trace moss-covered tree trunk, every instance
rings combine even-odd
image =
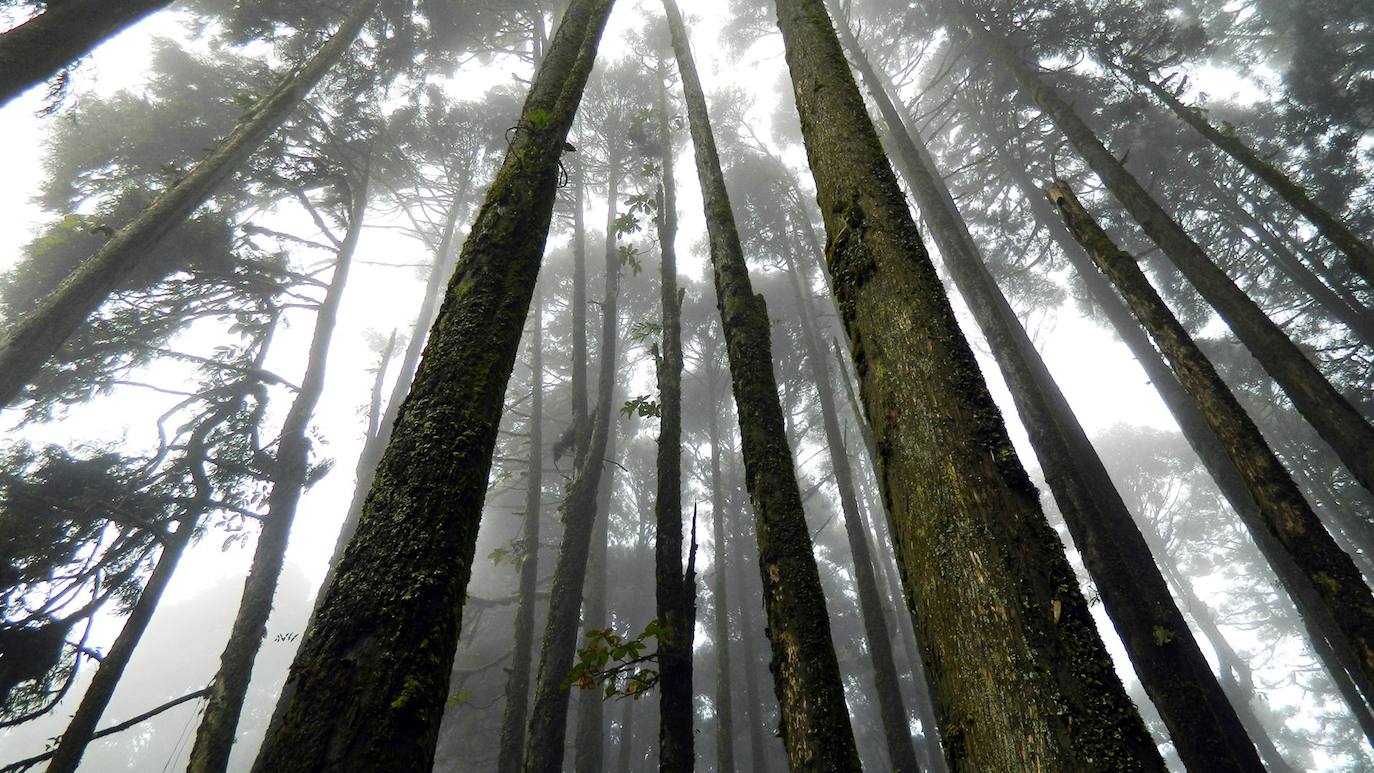
[[[777,9],[803,134],[827,235],[826,257],[860,379],[860,393],[876,438],[882,486],[916,629],[928,656],[947,760],[953,770],[1163,770],[1163,761],[1113,668],[1059,540],[1040,509],[1038,495],[1016,457],[1003,424],[924,247],[854,81],[822,0],[778,0]]]
[[[1066,99],[1028,64],[1004,37],[989,30],[958,2],[945,3],[993,60],[1015,78],[1025,96],[1035,102],[1069,140],[1090,167],[1144,231],[1215,310],[1254,357],[1279,384],[1301,414],[1337,454],[1359,483],[1374,491],[1374,428],[1330,383],[1296,345],[1215,263],[1107,148]]]
[[[1118,249],[1084,209],[1066,183],[1058,180],[1049,190],[1050,199],[1058,208],[1069,228],[1101,271],[1112,281],[1141,325],[1146,329],[1197,406],[1246,483],[1258,510],[1246,523],[1263,551],[1270,541],[1300,569],[1298,577],[1275,566],[1280,579],[1297,585],[1289,589],[1303,614],[1312,617],[1346,665],[1367,700],[1372,697],[1369,686],[1374,683],[1374,597],[1351,559],[1337,546],[1243,408],[1151,285],[1133,257]]]
[[[338,564],[356,531],[358,522],[382,455],[390,441],[396,418],[408,393],[446,284],[452,274],[454,262],[452,244],[457,222],[466,200],[467,184],[465,179],[462,189],[451,204],[432,263],[430,272],[405,351],[398,366],[395,382],[373,432],[368,434],[355,469],[355,488],[315,603],[315,609],[323,598],[323,590],[331,584]]]
[[[114,642],[102,659],[71,719],[59,740],[46,770],[55,773],[74,773],[95,733],[97,724],[114,693],[134,652],[146,631],[162,595],[191,539],[194,528],[194,518],[188,517],[178,521],[177,531],[163,537],[161,552],[149,577]]]
[[[840,36],[883,116],[889,141],[897,150],[899,164],[950,274],[978,324],[1003,375],[1061,513],[1142,684],[1167,727],[1181,760],[1191,769],[1219,771],[1262,771],[1260,758],[1175,603],[1146,542],[1097,453],[1035,347],[997,285],[923,142],[907,125],[847,25],[840,24]]]
[[[42,13],[0,35],[0,107],[28,89],[51,78],[110,38],[149,15],[169,5],[172,0],[66,0],[62,2],[49,2]]]
[[[732,676],[732,636],[729,616],[731,547],[725,521],[723,481],[721,473],[721,443],[719,423],[724,401],[719,382],[720,371],[715,348],[711,348],[706,355],[706,369],[708,439],[710,446],[710,496],[713,534],[713,574],[711,588],[713,607],[713,636],[716,655],[716,670],[714,686],[714,702],[716,721],[717,768],[722,773],[735,773],[735,742],[734,705],[731,682]]]
[[[879,589],[872,552],[855,491],[855,483],[848,452],[841,434],[833,390],[824,355],[813,321],[814,312],[809,295],[803,290],[796,262],[789,252],[786,256],[786,269],[800,314],[803,344],[810,373],[815,384],[832,471],[840,499],[842,517],[854,571],[855,583],[871,666],[881,725],[890,767],[895,771],[919,771],[906,709],[903,703],[882,594]]]
[[[598,493],[605,466],[613,417],[619,412],[614,402],[618,330],[619,264],[616,248],[614,226],[620,171],[615,146],[621,139],[607,131],[612,148],[608,164],[608,205],[605,259],[605,290],[602,302],[601,350],[597,389],[598,403],[591,422],[591,434],[584,452],[576,459],[576,473],[565,494],[561,509],[565,528],[553,575],[548,617],[542,639],[523,769],[526,773],[555,773],[562,770],[570,692],[563,682],[572,667],[592,545],[598,531]],[[588,624],[594,625],[600,622],[592,620],[588,609]],[[596,722],[599,736],[600,718],[598,712]]]
[[[829,620],[785,430],[774,374],[767,310],[762,296],[753,293],[712,135],[704,93],[692,57],[684,24],[674,0],[663,0],[683,86],[699,181],[702,189],[716,294],[724,331],[741,434],[747,486],[754,505],[769,638],[772,646],[774,683],[782,713],[780,731],[793,769],[858,770],[859,764],[830,633]]]
[[[667,773],[693,770],[695,761],[693,721],[695,711],[692,689],[692,599],[695,589],[687,587],[683,564],[683,523],[681,493],[682,383],[681,299],[678,292],[675,241],[677,229],[676,194],[666,81],[669,66],[661,62],[658,74],[660,85],[655,107],[661,156],[661,183],[658,195],[657,233],[661,249],[660,296],[662,327],[662,348],[656,360],[659,395],[660,431],[656,448],[657,487],[655,497],[655,615],[665,628],[657,644],[660,700],[659,769]]]
[[[0,333],[0,408],[13,403],[42,367],[166,235],[209,199],[216,189],[229,178],[286,119],[350,47],[380,0],[358,0],[334,35],[302,66],[295,70],[253,106],[232,131],[209,154],[87,259],[32,310]]]
[[[208,698],[192,747],[187,773],[221,773],[227,769],[255,661],[267,631],[267,624],[284,561],[287,543],[309,471],[310,440],[308,433],[310,420],[324,388],[328,354],[352,260],[362,232],[368,197],[369,169],[365,166],[352,180],[346,193],[352,200],[347,231],[337,251],[334,273],[318,311],[302,381],[285,416],[272,465],[271,487],[267,501],[267,510],[230,635],[221,656],[220,665],[209,687]]]
[[[517,609],[515,618],[512,662],[506,686],[497,764],[498,773],[518,773],[522,759],[529,702],[540,540],[541,503],[543,483],[543,446],[542,429],[543,413],[542,304],[537,287],[532,303],[529,349],[532,385],[529,413],[529,456],[523,527],[520,539],[521,558]]]
[[[340,770],[399,771],[425,770],[431,765],[457,640],[503,401],[538,274],[557,189],[560,160],[613,0],[572,0],[536,76],[510,146],[466,242],[407,399],[401,409],[353,539],[299,649],[255,768],[259,771]]]
[[[1185,437],[1234,511],[1247,523],[1259,518],[1259,510],[1244,479],[1197,406],[1126,306],[1069,231],[1048,201],[1041,195],[1018,159],[1003,152],[1000,156],[1002,168],[1015,183],[1030,207],[1032,214],[1057,243],[1084,283],[1090,296],[1143,369]],[[1329,623],[1320,626],[1312,613],[1303,612],[1302,619],[1317,656],[1322,662],[1368,735],[1372,720],[1368,704],[1357,690],[1344,688],[1352,684],[1346,667],[1324,643]],[[1263,532],[1254,532],[1258,545],[1285,588],[1298,604],[1296,592],[1306,584],[1296,566],[1272,537]]]
[[[1168,88],[1152,79],[1147,72],[1133,67],[1120,68],[1131,80],[1151,93],[1179,118],[1253,174],[1265,182],[1286,202],[1312,224],[1319,233],[1339,249],[1347,258],[1350,268],[1374,289],[1374,247],[1358,236],[1338,217],[1316,202],[1306,190],[1282,171],[1262,158],[1234,133],[1218,129],[1208,121],[1204,110],[1186,105]]]

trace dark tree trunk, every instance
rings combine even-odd
[[[1060,542],[1039,508],[1038,494],[1016,457],[1003,424],[924,247],[849,69],[822,0],[777,0],[778,14],[804,137],[828,239],[827,261],[861,382],[861,393],[877,442],[882,486],[918,634],[928,654],[947,759],[954,770],[1088,769],[1163,770],[1162,759],[1115,672]]]
[[[557,189],[559,161],[611,7],[611,0],[573,0],[533,83],[516,134],[468,238],[410,392],[400,412],[353,539],[301,645],[255,768],[259,771],[337,770],[408,771],[430,768],[448,687],[502,406],[541,261]]]
[[[267,500],[268,507],[237,613],[216,674],[209,687],[209,695],[191,752],[187,773],[223,773],[227,768],[257,654],[267,631],[267,625],[284,560],[288,540],[309,470],[309,423],[323,389],[330,345],[352,260],[362,231],[368,199],[369,168],[363,168],[348,192],[352,199],[347,232],[338,249],[334,274],[318,311],[304,375],[294,399],[285,416],[272,469],[272,487]]]
[[[114,643],[104,656],[68,725],[60,739],[47,768],[51,773],[74,773],[96,731],[96,726],[115,691],[134,652],[146,630],[194,530],[192,518],[179,521],[178,530],[165,538],[160,556],[149,579],[143,588]]]
[[[673,174],[673,147],[669,124],[665,62],[658,73],[660,82],[656,111],[661,152],[662,180],[658,196],[658,234],[661,250],[662,353],[657,359],[660,414],[660,432],[657,444],[657,487],[655,499],[655,584],[656,616],[665,629],[658,643],[659,687],[660,693],[659,770],[669,773],[694,770],[695,762],[693,722],[694,715],[692,671],[692,597],[696,589],[687,587],[682,558],[683,534],[681,491],[682,389],[681,301],[677,283],[675,240],[677,228],[675,180]]]
[[[453,271],[452,240],[466,197],[466,183],[451,205],[406,349],[403,354],[392,390],[374,431],[368,435],[356,466],[354,491],[323,581],[314,603],[317,610],[326,589],[331,585],[338,565],[346,548],[356,532],[359,518],[376,474],[377,467],[391,438],[397,416],[409,390],[445,287]]]
[[[172,0],[65,0],[65,2],[49,2],[44,12],[0,35],[0,107],[29,89],[51,78],[110,38],[151,14],[169,5]]]
[[[663,0],[685,94],[698,175],[702,190],[718,306],[725,336],[740,427],[747,486],[754,505],[769,638],[772,645],[774,682],[782,714],[780,731],[792,766],[797,769],[858,770],[859,763],[830,632],[829,620],[785,430],[774,372],[767,310],[762,295],[754,295],[730,206],[710,125],[704,93],[691,56],[685,26],[673,0]]]
[[[1313,225],[1319,233],[1344,253],[1352,270],[1374,289],[1374,248],[1360,238],[1334,214],[1321,206],[1298,184],[1276,167],[1260,158],[1240,137],[1216,128],[1209,123],[1202,109],[1187,106],[1167,88],[1151,79],[1147,73],[1131,67],[1120,68],[1133,81],[1153,94],[1177,116],[1213,144],[1271,187],[1279,196]]]
[[[501,733],[499,741],[497,770],[501,773],[518,773],[522,759],[530,689],[540,538],[543,451],[542,428],[543,414],[542,305],[537,286],[532,303],[530,344],[530,365],[532,373],[532,392],[529,423],[529,459],[523,530],[520,545],[521,564],[511,670],[507,683]]]
[[[1145,540],[1095,450],[1040,355],[998,287],[925,146],[907,126],[848,27],[839,24],[840,35],[887,124],[889,141],[896,146],[901,169],[935,240],[945,264],[992,350],[1064,519],[1147,694],[1163,719],[1183,763],[1191,769],[1217,771],[1256,771],[1264,769],[1256,751],[1178,609]]]
[[[563,682],[573,663],[593,540],[598,530],[598,493],[606,461],[611,424],[619,409],[613,404],[617,350],[617,302],[619,294],[619,268],[613,224],[615,217],[620,171],[615,149],[617,132],[607,131],[612,147],[608,168],[608,205],[605,259],[605,294],[602,302],[601,357],[598,378],[598,403],[585,453],[578,458],[576,475],[569,485],[561,508],[565,525],[563,539],[554,569],[548,617],[541,644],[540,657],[523,770],[527,773],[555,773],[562,770],[570,692]],[[597,726],[598,744],[600,723],[598,714]]]
[[[1364,486],[1374,491],[1374,429],[1322,375],[1290,338],[1243,292],[1125,168],[1078,115],[1072,106],[1025,61],[1005,38],[989,31],[959,3],[950,3],[972,35],[998,64],[1012,74],[1022,89],[1060,129],[1092,169],[1145,232],[1215,310],[1256,359],[1283,389],[1302,415],[1332,447],[1355,478]]]
[[[824,354],[814,327],[810,296],[802,288],[796,263],[789,253],[786,257],[786,267],[800,314],[803,342],[810,373],[816,385],[823,426],[835,481],[840,497],[842,517],[852,560],[861,616],[873,671],[874,686],[888,759],[893,771],[919,771],[906,710],[903,703],[882,596],[877,583],[872,552],[855,493],[855,483],[846,447],[840,433],[837,410]]]
[[[348,50],[380,0],[358,0],[336,33],[299,69],[292,72],[269,94],[259,101],[216,148],[87,259],[31,311],[10,325],[0,339],[0,408],[12,404],[37,373],[64,343],[134,270],[157,243],[214,194],[215,190],[241,167],[268,136],[280,126],[323,77]]]
[[[1107,275],[1170,364],[1185,389],[1191,395],[1245,482],[1259,510],[1246,523],[1263,550],[1268,540],[1299,567],[1297,577],[1276,567],[1276,573],[1285,581],[1304,616],[1312,616],[1355,679],[1367,701],[1374,697],[1374,599],[1352,560],[1334,542],[1242,407],[1151,285],[1133,258],[1117,248],[1079,203],[1068,185],[1058,180],[1048,193],[1072,232],[1102,272]]]

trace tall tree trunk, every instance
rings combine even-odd
[[[638,712],[634,701],[627,700],[622,702],[618,753],[616,770],[622,773],[629,773],[632,769],[632,755],[635,750],[634,737],[634,723],[635,717]]]
[[[209,695],[193,745],[188,766],[188,773],[221,773],[226,770],[257,654],[261,647],[284,561],[288,540],[309,470],[309,423],[324,387],[329,349],[352,260],[362,232],[368,199],[369,161],[347,191],[352,198],[347,232],[338,249],[334,274],[316,314],[315,326],[302,381],[284,420],[272,469],[272,487],[267,500],[268,507],[236,616],[216,674],[209,687]]]
[[[222,183],[227,180],[286,119],[350,47],[380,0],[358,0],[335,34],[306,63],[283,79],[269,94],[256,103],[217,147],[88,258],[30,312],[11,324],[0,339],[0,408],[12,404],[43,366],[99,306],[117,289],[159,241],[207,200]]]
[[[786,256],[786,268],[800,314],[803,344],[812,378],[816,385],[823,426],[835,481],[839,494],[843,521],[852,560],[861,616],[873,672],[874,686],[889,763],[893,771],[919,771],[906,710],[903,703],[882,596],[877,583],[872,552],[855,493],[855,483],[847,449],[841,436],[834,396],[824,354],[814,327],[810,296],[802,288],[796,263],[789,252]]]
[[[571,312],[573,349],[571,363],[571,402],[572,424],[569,431],[574,435],[574,459],[579,458],[584,453],[590,434],[588,423],[588,399],[586,315],[587,306],[586,283],[586,236],[584,206],[585,184],[584,169],[579,157],[575,155],[573,161],[574,191],[573,280]]]
[[[162,550],[149,579],[142,589],[115,642],[104,656],[68,725],[60,739],[47,768],[51,773],[74,773],[96,731],[96,726],[114,693],[134,652],[146,631],[159,602],[194,531],[194,517],[188,517],[179,521],[177,530],[164,538]]]
[[[693,629],[689,595],[696,590],[686,586],[682,558],[683,536],[681,490],[682,397],[681,297],[678,292],[675,241],[677,228],[675,180],[673,174],[673,147],[667,102],[667,63],[660,62],[656,113],[661,156],[662,177],[658,195],[658,236],[661,247],[661,271],[662,353],[656,358],[660,413],[660,432],[657,444],[657,487],[655,499],[655,616],[665,628],[658,642],[659,687],[660,693],[659,770],[670,773],[695,770],[692,658]]]
[[[713,568],[712,595],[714,615],[713,635],[717,656],[714,703],[716,720],[717,768],[720,773],[735,773],[734,708],[731,689],[732,673],[732,643],[729,619],[729,583],[730,547],[725,520],[719,424],[719,417],[724,407],[718,384],[720,371],[716,354],[718,350],[712,347],[705,359],[708,401],[708,440],[710,444],[710,492],[713,527]]]
[[[740,651],[744,677],[744,705],[750,743],[750,771],[765,773],[771,769],[770,760],[774,757],[775,735],[766,729],[765,696],[759,684],[759,673],[765,660],[757,643],[767,633],[764,624],[759,620],[756,603],[749,600],[753,592],[753,588],[745,589],[748,578],[743,561],[735,561],[731,583],[741,590],[742,600],[739,605],[741,637]],[[741,540],[739,544],[744,544],[748,536],[745,514],[747,508],[743,502],[737,485],[732,484],[726,511],[734,515],[733,537]]]
[[[468,238],[408,396],[400,413],[353,539],[299,649],[255,769],[259,771],[336,770],[406,771],[429,769],[440,724],[503,403],[539,268],[557,189],[560,160],[613,0],[573,0],[533,83],[516,134]]]
[[[323,598],[325,588],[330,586],[344,552],[356,532],[359,518],[376,474],[377,467],[392,435],[396,419],[408,393],[445,287],[453,272],[452,241],[466,198],[468,184],[466,179],[450,207],[407,346],[400,363],[394,384],[375,430],[368,435],[356,466],[354,491],[312,611],[318,607]]]
[[[607,568],[610,508],[613,488],[614,464],[619,426],[615,419],[619,412],[612,409],[612,424],[608,436],[604,457],[607,463],[600,480],[596,502],[596,519],[588,551],[587,572],[583,597],[582,630],[606,627],[609,623],[607,611]],[[604,773],[604,697],[598,690],[579,690],[577,704],[577,724],[574,742],[574,770],[578,773]],[[610,406],[619,406],[623,399],[618,389],[613,389]]]
[[[1190,769],[1217,771],[1262,771],[1262,762],[1175,603],[1145,540],[1098,455],[1040,355],[998,287],[923,142],[908,127],[846,24],[839,24],[840,35],[887,124],[888,140],[897,147],[900,167],[935,240],[948,271],[970,309],[999,366],[1061,512],[1146,693],[1163,719],[1182,762]]]
[[[169,5],[172,0],[66,0],[62,2],[49,2],[42,13],[0,35],[0,107],[28,89],[51,78],[110,38],[151,14]]]
[[[883,489],[916,628],[928,654],[947,759],[953,770],[1090,769],[1163,770],[1163,760],[1116,674],[1058,538],[1041,511],[1037,493],[1021,465],[919,235],[849,69],[822,0],[776,0],[804,138],[828,238],[826,256],[861,382],[861,393],[878,445]]]
[[[1319,233],[1337,247],[1347,258],[1350,268],[1374,289],[1374,247],[1359,237],[1333,213],[1322,207],[1296,182],[1273,165],[1265,161],[1237,135],[1211,126],[1203,109],[1187,106],[1165,86],[1156,82],[1143,70],[1128,66],[1118,68],[1134,82],[1154,95],[1179,118],[1257,177],[1269,185],[1279,196],[1313,225]]]
[[[730,205],[709,120],[705,98],[691,54],[686,29],[674,0],[663,0],[685,95],[699,181],[702,189],[717,300],[725,336],[740,427],[747,486],[754,505],[769,636],[773,652],[774,683],[782,713],[781,734],[793,769],[858,770],[859,763],[830,632],[828,615],[785,430],[773,367],[768,315],[763,297],[753,292]]]
[[[1114,291],[1044,197],[1040,196],[1020,160],[1003,153],[1002,168],[1016,184],[1036,219],[1050,234],[1082,280],[1090,295],[1145,372],[1188,442],[1231,507],[1244,523],[1252,523],[1261,516],[1247,484],[1193,399],[1189,395],[1119,296]],[[1318,625],[1319,612],[1308,612],[1295,591],[1306,584],[1293,561],[1267,532],[1252,532],[1257,544],[1302,614],[1304,625],[1311,640],[1324,642],[1330,624]],[[1316,648],[1314,643],[1314,651],[1338,686],[1349,683],[1346,666],[1326,647]],[[1348,699],[1355,698],[1348,706],[1364,725],[1374,721],[1367,704],[1357,691],[1347,690],[1341,694]],[[991,120],[983,113],[983,121]]]
[[[1270,537],[1296,563],[1302,574],[1288,581],[1307,581],[1290,590],[1301,610],[1306,605],[1335,629],[1326,629],[1329,642],[1345,659],[1366,700],[1374,699],[1374,596],[1351,559],[1336,545],[1251,420],[1177,319],[1170,312],[1132,257],[1117,248],[1080,204],[1067,184],[1059,180],[1048,190],[1052,202],[1058,207],[1067,225],[1102,272],[1111,280],[1168,361],[1248,485],[1260,513],[1246,523],[1252,532]]]
[[[1332,447],[1355,478],[1364,486],[1374,491],[1374,429],[1330,383],[1287,335],[1243,292],[1126,169],[1076,113],[1072,105],[1034,71],[1001,35],[990,32],[956,0],[947,4],[991,57],[1014,77],[1024,92],[1051,118],[1091,168],[1146,233],[1215,310],[1256,359],[1283,389],[1303,416]]]
[[[598,522],[598,492],[606,461],[611,423],[618,412],[614,400],[617,348],[617,302],[619,294],[619,268],[614,228],[620,170],[614,144],[621,139],[608,133],[612,148],[608,166],[608,207],[605,258],[605,292],[602,303],[601,346],[597,406],[586,451],[577,460],[575,477],[568,487],[561,508],[565,525],[563,539],[554,569],[548,618],[543,636],[523,769],[527,773],[555,773],[562,770],[570,694],[563,682],[572,666],[592,544]]]
[[[530,365],[532,373],[532,392],[529,423],[529,460],[523,531],[521,538],[521,566],[514,636],[513,662],[507,684],[498,753],[498,773],[519,773],[524,747],[524,734],[527,720],[531,674],[540,538],[543,450],[542,428],[543,414],[542,305],[537,287],[532,302],[530,343]]]

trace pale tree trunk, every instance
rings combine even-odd
[[[706,357],[706,371],[708,402],[708,440],[710,444],[710,491],[713,534],[713,572],[712,591],[714,624],[713,629],[717,658],[714,699],[716,720],[717,769],[721,773],[735,773],[734,712],[731,684],[732,674],[732,644],[729,617],[729,585],[730,545],[725,522],[723,481],[721,474],[719,416],[724,407],[718,383],[720,372],[715,348],[711,348]]]
[[[725,336],[740,427],[747,486],[754,505],[769,638],[772,646],[774,683],[782,713],[780,730],[790,763],[795,769],[858,770],[859,763],[830,632],[829,620],[783,420],[773,368],[769,319],[763,297],[753,292],[712,135],[704,93],[691,56],[685,26],[673,0],[664,1],[685,95],[698,176],[702,188],[717,300]]]
[[[838,28],[888,127],[888,141],[897,147],[900,166],[954,281],[968,305],[1001,370],[1062,515],[1147,694],[1163,719],[1183,763],[1191,769],[1218,771],[1262,771],[1260,759],[1176,605],[1145,540],[1087,436],[1028,335],[998,287],[924,144],[908,127],[846,24]]]
[[[31,311],[9,326],[0,339],[0,408],[12,404],[50,358],[140,264],[161,239],[207,201],[219,187],[242,166],[272,132],[282,125],[307,95],[349,49],[380,0],[358,0],[335,34],[303,65],[282,80],[271,93],[257,102],[217,147],[88,258]]]
[[[260,771],[339,770],[398,771],[428,770],[432,762],[448,686],[504,398],[540,266],[557,190],[560,158],[611,8],[611,0],[573,0],[533,83],[510,148],[472,228],[420,364],[352,540],[300,646],[254,770]]]
[[[826,258],[860,380],[860,394],[875,434],[883,490],[916,629],[928,656],[947,760],[952,770],[1164,770],[1163,759],[1115,672],[1058,537],[1043,515],[1036,491],[1020,463],[912,219],[821,0],[777,0],[777,9],[803,134],[827,235]]]
[[[1118,249],[1081,205],[1067,184],[1058,180],[1049,190],[1050,199],[1099,269],[1113,282],[1142,326],[1147,330],[1202,413],[1246,483],[1259,511],[1246,523],[1263,550],[1268,539],[1301,570],[1296,577],[1276,568],[1276,574],[1294,584],[1288,588],[1303,614],[1313,616],[1369,701],[1374,693],[1374,597],[1351,559],[1337,546],[1240,404],[1149,282],[1133,257]]]
[[[210,683],[208,700],[192,747],[188,773],[221,773],[226,770],[257,654],[267,631],[267,624],[284,562],[288,539],[309,471],[309,423],[324,388],[329,349],[348,275],[362,231],[368,200],[368,168],[362,169],[348,192],[352,199],[347,232],[338,248],[334,273],[325,296],[318,309],[304,375],[283,423],[272,468],[272,487],[267,500],[268,506],[240,603],[216,676]]]

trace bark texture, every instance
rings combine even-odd
[[[1050,199],[1099,269],[1110,279],[1172,367],[1179,380],[1195,402],[1246,483],[1258,510],[1247,523],[1263,550],[1270,539],[1300,568],[1301,576],[1296,578],[1276,567],[1281,580],[1306,582],[1290,589],[1300,608],[1317,616],[1331,646],[1344,651],[1346,663],[1368,701],[1374,677],[1374,598],[1353,562],[1334,542],[1243,408],[1148,281],[1133,257],[1117,248],[1077,200],[1067,184],[1059,180],[1049,188]]]
[[[1182,762],[1191,769],[1217,771],[1261,771],[1264,766],[1180,612],[1146,542],[1097,453],[1035,347],[997,285],[923,142],[907,125],[847,25],[839,25],[840,35],[887,124],[889,142],[897,148],[900,168],[940,250],[944,263],[985,337],[1003,375],[1060,510],[1142,684],[1167,727]]]
[[[169,5],[172,0],[67,0],[63,2],[49,2],[44,12],[0,35],[0,107],[28,89],[52,78],[105,41],[149,15]]]
[[[237,613],[217,671],[209,687],[208,699],[191,751],[187,773],[221,773],[226,770],[256,658],[267,631],[267,624],[284,561],[288,540],[309,470],[309,423],[324,388],[329,349],[350,267],[361,235],[368,199],[368,172],[365,168],[348,193],[353,198],[347,232],[339,247],[333,276],[317,313],[304,376],[284,420],[272,469],[272,484],[267,509]]]
[[[917,632],[926,649],[948,762],[953,770],[1163,770],[1162,759],[1114,671],[1057,537],[1044,518],[1036,493],[1014,453],[1001,418],[962,335],[881,146],[821,0],[778,0],[777,9],[805,142],[827,234],[827,262],[860,379],[860,393],[876,438],[882,486]]]
[[[270,93],[254,105],[222,142],[174,185],[156,198],[138,217],[116,233],[28,314],[11,324],[0,338],[0,408],[14,403],[39,370],[139,264],[149,250],[207,200],[286,119],[351,46],[380,0],[358,0],[334,35],[301,67],[291,73]]]
[[[559,161],[612,4],[610,0],[573,0],[535,78],[508,152],[467,239],[409,395],[399,414],[354,537],[298,651],[255,769],[262,772],[335,770],[408,771],[430,768],[455,650],[503,401],[536,281],[557,189]]]
[[[702,86],[692,57],[685,25],[674,0],[663,0],[685,96],[698,178],[702,189],[716,294],[724,331],[741,434],[747,488],[754,506],[769,639],[772,647],[774,684],[782,714],[781,734],[792,769],[859,770],[859,763],[830,632],[829,620],[785,430],[774,373],[768,313],[762,296],[753,292],[719,162]]]
[[[1297,409],[1336,453],[1358,482],[1374,491],[1374,428],[1330,383],[1296,345],[1208,256],[1106,147],[1065,98],[1030,66],[1003,36],[990,31],[957,1],[947,4],[991,57],[1014,77],[1024,94],[1035,102],[1069,140],[1090,167],[1144,231],[1215,310],[1241,342],[1287,394]]]

